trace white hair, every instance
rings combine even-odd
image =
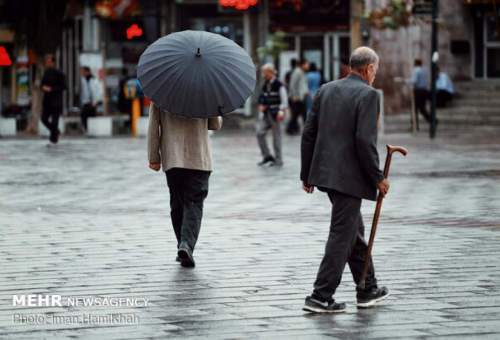
[[[276,72],[276,69],[273,63],[268,63],[264,64],[261,68],[263,71],[268,70],[272,70],[270,71]]]
[[[353,69],[359,69],[366,65],[378,63],[379,58],[375,51],[368,47],[363,46],[355,49],[352,53],[350,57],[349,66]]]

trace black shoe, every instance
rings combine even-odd
[[[380,288],[374,288],[370,290],[366,291],[358,291],[357,296],[357,307],[362,308],[368,308],[373,306],[379,302],[385,299],[390,295],[388,290],[385,286]]]
[[[181,245],[178,250],[178,256],[180,260],[181,264],[181,266],[186,267],[195,267],[195,262],[193,257],[192,252],[187,246],[183,246]]]
[[[176,256],[175,261],[177,262],[181,262],[181,258],[180,260],[179,256]]]
[[[262,166],[268,163],[274,163],[275,161],[274,157],[270,156],[266,156],[268,157],[265,157],[262,161],[257,164],[257,165]]]
[[[346,307],[345,303],[337,303],[333,300],[329,302],[327,301],[321,301],[314,298],[310,296],[306,296],[305,303],[302,309],[305,311],[315,313],[340,313],[346,311]]]

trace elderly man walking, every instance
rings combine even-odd
[[[328,83],[322,86],[316,95],[303,132],[301,148],[301,177],[304,191],[311,194],[315,187],[327,193],[332,205],[330,229],[324,255],[318,271],[312,295],[306,298],[303,310],[318,313],[332,313],[345,311],[345,303],[338,303],[333,298],[342,276],[346,264],[348,262],[355,284],[360,282],[367,251],[367,244],[364,238],[364,227],[360,211],[362,199],[376,200],[377,188],[384,195],[388,192],[389,183],[379,168],[379,157],[376,147],[379,100],[377,91],[371,87],[376,75],[379,63],[378,55],[371,48],[359,47],[350,56],[350,73],[348,77]],[[365,284],[365,289],[357,288],[357,307],[370,307],[387,297],[389,293],[387,288],[377,286],[373,264],[371,262]]]
[[[259,98],[259,115],[257,123],[257,138],[263,159],[257,164],[260,166],[268,164],[272,166],[282,166],[283,162],[282,158],[281,123],[284,118],[284,112],[288,107],[288,100],[286,88],[276,77],[276,70],[273,64],[269,63],[262,66],[262,72],[265,80]],[[267,143],[266,136],[269,130],[272,130],[274,152],[274,156],[272,156]]]
[[[171,220],[177,241],[178,255],[176,259],[184,267],[195,267],[193,252],[199,235],[203,211],[203,204],[208,194],[209,177],[212,170],[212,164],[211,151],[208,134],[208,130],[219,130],[222,125],[222,118],[218,117],[203,119],[185,118],[166,112],[161,112],[156,105],[150,104],[150,111],[148,137],[148,150],[149,166],[152,170],[159,171],[161,167],[166,173],[167,182],[170,192]]]

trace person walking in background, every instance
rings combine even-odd
[[[119,82],[118,108],[121,113],[125,113],[129,115],[129,121],[133,120],[132,119],[131,114],[132,101],[127,96],[128,91],[126,87],[127,87],[127,83],[130,79],[127,67],[123,67],[121,71],[121,76]]]
[[[364,226],[360,210],[362,199],[375,200],[377,195],[377,188],[383,196],[388,192],[389,183],[379,168],[379,157],[376,146],[379,109],[379,95],[372,85],[378,69],[379,59],[376,53],[368,47],[359,47],[353,51],[350,60],[351,74],[346,78],[327,83],[321,87],[315,98],[303,132],[301,147],[301,171],[300,176],[305,193],[312,193],[315,186],[321,191],[326,192],[332,204],[330,231],[323,258],[318,271],[312,295],[307,297],[303,309],[310,312],[324,313],[345,312],[345,303],[334,302],[333,296],[340,283],[346,263],[348,263],[355,283],[360,283],[368,247],[364,237]],[[386,287],[378,288],[372,262],[365,283],[365,289],[357,288],[357,307],[369,307],[390,295]]]
[[[422,66],[422,59],[415,59],[414,64],[414,68],[412,73],[411,82],[413,86],[414,99],[415,105],[415,111],[417,115],[422,114],[426,120],[426,121],[430,123],[431,119],[426,107],[429,96],[428,86],[429,80],[427,73]]]
[[[49,139],[52,145],[57,144],[60,135],[59,124],[59,119],[63,109],[63,93],[66,88],[66,84],[65,75],[56,68],[55,59],[54,54],[47,54],[44,59],[45,71],[42,77],[41,84],[41,88],[43,92],[42,114],[41,119],[42,123],[46,126],[50,133]]]
[[[437,70],[436,89],[437,92],[436,97],[436,106],[440,108],[446,107],[452,100],[455,92],[453,84],[451,80],[448,75],[444,71],[443,73],[438,66]]]
[[[199,235],[203,211],[203,205],[208,193],[209,178],[212,170],[211,148],[209,143],[208,130],[219,130],[222,125],[222,118],[218,117],[206,119],[185,118],[161,111],[151,102],[149,113],[148,150],[149,167],[155,171],[159,171],[162,167],[165,172],[170,193],[171,220],[177,241],[178,255],[176,259],[184,267],[195,267],[193,253]]]
[[[298,119],[300,115],[305,123],[306,118],[306,101],[309,90],[308,87],[306,73],[309,69],[309,65],[308,60],[302,59],[295,68],[292,73],[290,78],[289,89],[290,105],[291,115],[286,132],[291,135],[299,134],[300,130]]]
[[[278,166],[283,166],[282,153],[281,130],[281,124],[285,115],[285,111],[288,107],[288,99],[285,87],[276,77],[276,70],[273,64],[269,63],[262,66],[262,73],[265,80],[259,98],[259,115],[257,123],[257,138],[263,159],[257,164],[261,166],[267,164]],[[272,131],[274,152],[274,157],[270,153],[266,138],[267,133],[270,129]]]
[[[83,66],[81,69],[80,96],[81,108],[81,119],[82,125],[84,130],[87,131],[87,125],[88,117],[95,117],[97,110],[97,106],[101,101],[101,93],[99,84],[97,80],[93,75],[89,67]]]
[[[309,92],[307,98],[307,112],[309,112],[312,106],[312,100],[314,97],[317,91],[321,85],[323,80],[322,75],[319,71],[315,63],[311,63],[309,71],[307,73],[307,79]]]
[[[284,84],[287,88],[288,91],[289,89],[289,87],[291,75],[295,69],[297,65],[297,59],[293,58],[290,61],[290,70],[286,72],[284,79]]]

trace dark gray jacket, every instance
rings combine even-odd
[[[377,91],[367,84],[363,79],[358,76],[351,74],[347,78],[327,83],[320,88],[314,100],[312,110],[309,112],[302,136],[301,153],[302,162],[301,167],[301,180],[322,189],[333,189],[352,196],[372,200],[376,199],[377,189],[376,184],[384,178],[382,172],[379,168],[379,156],[376,148],[377,138],[377,124],[379,108],[379,99]]]

